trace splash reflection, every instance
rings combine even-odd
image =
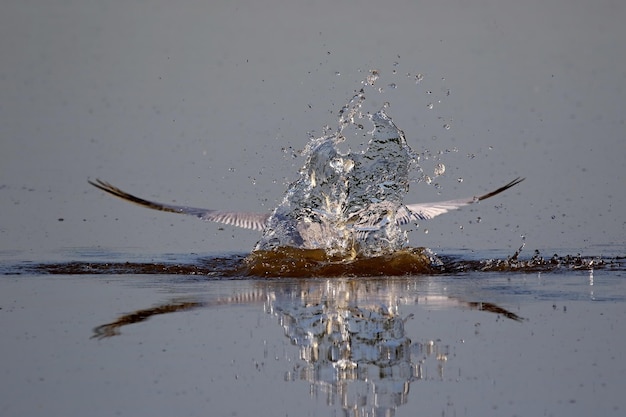
[[[271,312],[277,315],[286,335],[299,349],[299,363],[286,373],[286,380],[303,380],[311,383],[311,395],[325,397],[327,405],[339,406],[349,415],[393,415],[396,408],[406,403],[411,382],[420,379],[442,379],[448,354],[448,346],[442,346],[431,340],[413,342],[405,330],[405,323],[413,316],[403,317],[400,311],[401,303],[420,302],[419,297],[403,300],[400,294],[404,291],[403,285],[388,285],[389,283],[353,281],[329,281],[307,291],[298,302],[282,305],[275,303],[269,305]]]
[[[151,316],[201,308],[210,308],[227,304],[256,304],[268,314],[276,317],[290,343],[298,348],[288,363],[296,365],[284,372],[285,381],[305,381],[309,383],[311,396],[325,399],[327,404],[344,410],[345,415],[364,416],[393,416],[396,409],[407,402],[410,384],[415,381],[443,380],[446,376],[446,367],[450,358],[450,346],[439,340],[434,340],[426,335],[408,334],[406,325],[411,320],[417,320],[413,314],[402,313],[403,307],[419,305],[425,314],[430,310],[456,308],[489,312],[516,321],[522,320],[518,315],[490,302],[468,301],[449,296],[445,288],[429,277],[419,278],[356,279],[344,278],[320,280],[279,280],[255,283],[253,289],[226,297],[198,300],[178,300],[148,309],[143,309],[121,317],[113,322],[96,327],[92,337],[102,339],[120,334],[121,327],[146,320]]]

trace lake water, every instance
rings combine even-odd
[[[624,237],[626,233],[624,142],[626,135],[626,3],[610,0],[380,2],[300,1],[97,1],[36,0],[3,4],[0,20],[0,416],[311,415],[563,416],[624,415],[626,408]],[[405,203],[419,203],[482,195],[520,176],[526,180],[492,199],[431,220],[405,226],[410,246],[427,246],[443,257],[445,268],[419,273],[406,267],[379,275],[389,261],[324,275],[319,270],[287,268],[267,274],[246,267],[246,260],[261,234],[135,207],[105,195],[86,182],[99,178],[152,201],[222,210],[268,212],[280,203],[289,184],[297,180],[306,144],[337,126],[338,112],[375,70],[380,77],[362,111],[372,113],[384,108],[420,159]],[[349,129],[348,149],[363,149],[363,129]],[[518,260],[506,261],[526,242]]]
[[[473,415],[622,415],[626,407],[626,362],[621,358],[626,345],[622,322],[626,309],[625,261],[623,248],[602,248],[603,256],[563,257],[532,262],[522,255],[518,265],[492,269],[489,259],[507,260],[504,252],[447,251],[444,260],[451,270],[435,274],[372,277],[262,278],[234,274],[246,254],[141,256],[120,252],[77,251],[58,254],[49,262],[24,262],[18,253],[3,253],[0,299],[2,377],[0,381],[2,415],[185,415],[352,415],[356,416]]]

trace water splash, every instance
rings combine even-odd
[[[303,249],[322,249],[331,255],[339,254],[350,257],[359,255],[368,256],[394,252],[404,247],[408,243],[406,233],[396,225],[395,214],[401,207],[410,182],[409,173],[416,164],[416,155],[406,142],[403,132],[398,129],[383,109],[373,114],[362,114],[361,107],[366,97],[363,88],[341,110],[337,129],[329,134],[311,140],[304,152],[306,163],[301,169],[299,178],[291,184],[283,200],[271,215],[268,227],[254,251],[275,250],[282,247],[293,247]],[[361,119],[368,119],[375,128],[368,133],[369,139],[365,150],[359,152],[341,151],[337,146],[345,140],[344,131],[349,127],[362,128]],[[366,80],[367,85],[373,85],[379,74],[373,71]]]

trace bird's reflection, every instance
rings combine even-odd
[[[249,291],[215,299],[191,300],[179,300],[122,316],[113,322],[96,327],[92,337],[101,339],[120,334],[120,328],[126,325],[143,321],[155,315],[228,304],[255,303],[277,318],[290,342],[298,348],[298,357],[293,367],[285,371],[285,381],[301,380],[310,383],[311,395],[325,398],[329,405],[343,408],[345,415],[364,416],[393,416],[397,407],[406,403],[411,382],[418,380],[440,380],[444,378],[450,347],[438,341],[407,334],[404,326],[414,315],[402,315],[403,306],[423,304],[432,309],[455,308],[486,311],[517,321],[523,320],[514,313],[489,302],[465,301],[445,295],[445,291],[434,289],[430,278],[376,279],[337,278],[322,280],[278,280],[259,283]]]

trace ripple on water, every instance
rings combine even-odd
[[[565,271],[588,271],[591,275],[595,271],[626,271],[626,256],[603,257],[599,256],[568,255],[543,257],[537,251],[532,257],[524,258],[517,253],[509,257],[490,257],[477,260],[475,256],[437,256],[427,248],[406,248],[393,253],[370,257],[354,257],[349,259],[342,256],[330,255],[323,250],[306,250],[286,247],[268,251],[256,251],[248,255],[242,254],[195,258],[188,256],[180,262],[166,261],[138,262],[85,262],[25,263],[1,266],[0,271],[5,275],[30,274],[95,275],[144,274],[151,275],[162,274],[195,276],[213,279],[256,277],[353,277],[426,275],[464,275],[468,273],[508,273],[547,274]]]

